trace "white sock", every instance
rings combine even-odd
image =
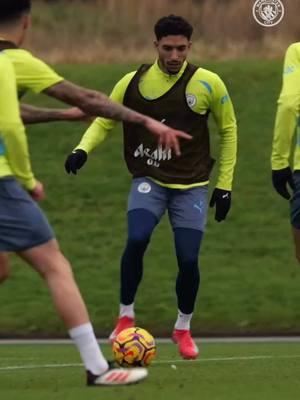
[[[96,339],[91,323],[87,323],[76,327],[69,330],[69,334],[75,343],[79,351],[84,365],[86,370],[88,370],[94,374],[98,375],[104,372],[108,369],[108,364],[101,351]]]
[[[190,324],[192,317],[193,313],[189,314],[185,314],[178,310],[178,315],[177,320],[175,324],[175,329],[182,330],[190,330]]]
[[[126,316],[132,318],[136,317],[135,316],[134,309],[134,303],[133,303],[129,305],[124,305],[120,303],[119,316],[119,317],[123,317]]]

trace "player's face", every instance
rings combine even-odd
[[[158,41],[154,42],[156,48],[158,52],[159,64],[162,70],[170,74],[177,74],[180,70],[183,64],[186,59],[188,52],[191,46],[191,42],[184,36],[180,35],[171,35],[163,37]]]

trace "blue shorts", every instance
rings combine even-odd
[[[157,184],[149,178],[134,178],[132,184],[128,201],[128,211],[136,209],[146,209],[153,213],[159,221],[167,209],[169,218],[172,228],[189,228],[199,230],[204,232],[207,220],[208,199],[207,201],[208,189],[207,185],[195,187],[190,189],[172,189],[161,186]]]
[[[296,170],[293,174],[293,178],[295,186],[295,189],[292,197],[290,203],[290,218],[292,226],[297,229],[300,229],[300,171]]]
[[[0,178],[0,252],[18,252],[29,249],[47,242],[53,238],[54,234],[50,226],[46,217],[38,206],[14,178]]]

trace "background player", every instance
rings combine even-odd
[[[185,358],[197,358],[198,350],[191,336],[190,325],[200,280],[198,264],[198,256],[207,218],[207,197],[209,177],[213,164],[210,154],[209,135],[207,123],[209,112],[211,112],[217,124],[221,138],[219,176],[209,205],[215,208],[215,217],[218,222],[224,220],[230,208],[233,173],[236,159],[236,122],[232,104],[225,86],[221,79],[214,73],[187,63],[186,59],[191,45],[192,26],[183,18],[172,15],[161,19],[155,24],[156,46],[158,58],[153,65],[144,65],[138,70],[124,76],[115,86],[110,96],[113,100],[134,108],[179,129],[185,129],[194,139],[182,144],[182,153],[180,157],[174,157],[172,150],[166,150],[157,144],[144,128],[124,123],[124,147],[126,163],[133,178],[128,204],[128,238],[121,262],[121,292],[119,320],[111,336],[112,341],[122,329],[134,325],[134,300],[143,272],[143,257],[153,231],[167,209],[173,231],[179,270],[176,283],[176,289],[178,304],[178,317],[174,327],[173,338],[178,344],[181,355]],[[66,162],[66,171],[75,173],[90,152],[100,143],[115,124],[112,120],[102,118],[96,120],[84,135],[75,152],[69,156]]]
[[[300,42],[289,45],[286,52],[284,61],[282,87],[278,102],[275,124],[272,154],[272,179],[275,190],[285,199],[290,199],[289,186],[294,192],[290,202],[290,217],[295,245],[296,258],[300,263]],[[294,155],[294,171],[293,173],[290,164],[290,157],[292,141],[297,130],[297,137]]]

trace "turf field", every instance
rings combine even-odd
[[[229,62],[205,63],[206,67],[220,74],[228,86],[235,106],[239,127],[239,155],[234,184],[232,209],[226,222],[216,224],[211,211],[200,259],[202,285],[193,322],[194,333],[203,334],[300,332],[299,288],[300,270],[294,258],[288,218],[288,203],[274,193],[270,179],[270,157],[273,125],[277,96],[280,89],[281,62],[254,60]],[[64,251],[73,264],[76,277],[90,310],[98,335],[107,335],[112,328],[118,305],[119,279],[119,261],[126,236],[126,203],[130,179],[122,158],[122,137],[120,129],[111,133],[104,144],[90,156],[87,164],[76,177],[66,175],[63,168],[65,157],[78,142],[87,125],[55,123],[30,127],[28,133],[34,168],[37,176],[44,182],[48,196],[43,205],[56,232]],[[137,323],[157,335],[169,335],[176,315],[175,280],[177,270],[171,231],[166,217],[156,230],[146,255],[144,279],[137,298]],[[4,284],[0,291],[0,333],[17,335],[61,334],[65,331],[54,312],[46,289],[34,273],[13,258],[12,279]],[[78,65],[57,67],[58,71],[69,79],[109,93],[115,82],[127,72],[137,68],[132,65]],[[23,99],[38,104],[54,105],[44,96],[34,96]],[[212,138],[213,154],[217,154],[217,140],[213,129]]]
[[[86,388],[84,384],[84,373],[74,346],[67,345],[0,345],[0,388],[1,399],[14,400],[61,400],[112,399],[127,400],[152,399],[163,400],[167,399],[178,400],[186,399],[193,400],[259,400],[292,400],[298,398],[300,387],[299,379],[300,367],[300,343],[226,343],[220,344],[206,343],[201,345],[201,358],[195,361],[185,361],[179,358],[176,347],[170,344],[159,344],[157,359],[149,369],[149,378],[143,383],[125,388]],[[105,345],[105,353],[110,356],[110,349]]]

